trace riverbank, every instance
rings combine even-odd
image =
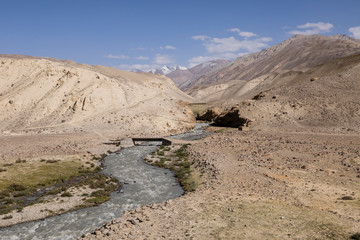
[[[83,134],[79,136],[59,134],[61,135],[27,136],[12,136],[0,137],[2,148],[0,154],[2,158],[0,165],[0,205],[0,227],[3,227],[44,218],[87,207],[95,206],[109,199],[110,192],[116,190],[120,185],[118,181],[101,173],[102,158],[107,154],[95,155],[88,150],[95,150],[91,143],[94,139]],[[95,152],[105,149],[99,143]],[[82,147],[87,141],[89,149],[85,151]]]
[[[198,171],[203,173],[204,183],[194,192],[190,192],[176,199],[127,211],[122,217],[87,235],[82,239],[228,239],[348,239],[360,230],[360,180],[359,175],[360,159],[358,135],[352,135],[301,133],[280,133],[261,131],[252,131],[244,132],[226,129],[219,131],[201,141],[194,142],[188,147],[191,160]]]

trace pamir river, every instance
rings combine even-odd
[[[106,157],[104,161],[104,173],[111,175],[119,179],[123,184],[122,191],[112,193],[109,201],[96,207],[87,208],[40,220],[19,224],[5,228],[0,228],[0,239],[7,240],[35,240],[39,239],[56,240],[76,239],[86,233],[93,231],[107,222],[122,215],[124,211],[153,203],[161,202],[181,196],[184,192],[176,180],[172,172],[166,169],[151,166],[143,162],[145,156],[156,150],[157,146],[135,146],[135,147],[123,149],[116,153],[111,154]],[[172,137],[178,139],[187,139],[189,140],[198,139],[203,137],[207,134],[202,130],[208,125],[204,124],[197,124],[193,132],[178,135]]]

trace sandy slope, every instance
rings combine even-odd
[[[87,132],[98,132],[102,134],[119,132],[123,135],[139,133],[150,134],[165,134],[187,130],[193,126],[193,122],[191,112],[182,101],[190,100],[191,98],[176,88],[172,81],[165,77],[146,74],[132,73],[105,67],[82,65],[67,61],[17,57],[0,57],[0,108],[1,112],[0,121],[0,130],[2,134],[17,133],[32,133]]]

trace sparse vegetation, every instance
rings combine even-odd
[[[25,160],[18,159],[18,161],[17,159],[15,163],[25,163],[27,161]]]
[[[2,219],[6,220],[7,219],[12,219],[14,217],[11,215],[6,215],[8,216],[4,216]]]
[[[59,162],[59,160],[46,160],[46,163],[55,163]]]
[[[192,103],[194,104],[189,104],[190,109],[193,111],[194,117],[197,117],[198,113],[199,113],[206,110],[208,107],[209,106],[205,103]]]
[[[72,197],[72,194],[69,192],[63,192],[61,195],[61,197]]]
[[[171,148],[167,146],[160,146],[159,150],[158,150],[152,155],[156,160],[153,161],[149,159],[146,160],[153,165],[164,168],[167,168],[173,171],[183,189],[188,192],[195,190],[198,184],[194,177],[193,171],[191,168],[191,163],[189,162],[187,148],[190,144],[186,144],[174,151],[171,151]]]
[[[119,188],[120,184],[116,178],[109,177],[101,173],[102,166],[95,163],[102,160],[107,154],[104,154],[99,157],[92,155],[92,162],[88,161],[88,164],[82,165],[82,162],[71,159],[66,160],[42,159],[35,161],[26,162],[26,160],[19,159],[14,162],[17,164],[8,163],[4,164],[7,168],[4,173],[0,176],[0,215],[7,214],[14,210],[21,211],[26,206],[42,202],[44,196],[59,195],[64,198],[74,196],[67,189],[89,186],[92,189],[97,189],[96,196],[92,195],[87,197],[94,200],[87,201],[82,207],[87,207],[96,205],[108,200],[111,192]]]

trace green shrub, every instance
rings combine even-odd
[[[46,163],[55,163],[59,162],[59,160],[46,160]]]
[[[26,190],[26,187],[22,185],[14,183],[12,184],[10,184],[7,189],[10,191],[22,191]]]
[[[69,192],[65,192],[61,194],[61,197],[72,197],[72,194]]]

